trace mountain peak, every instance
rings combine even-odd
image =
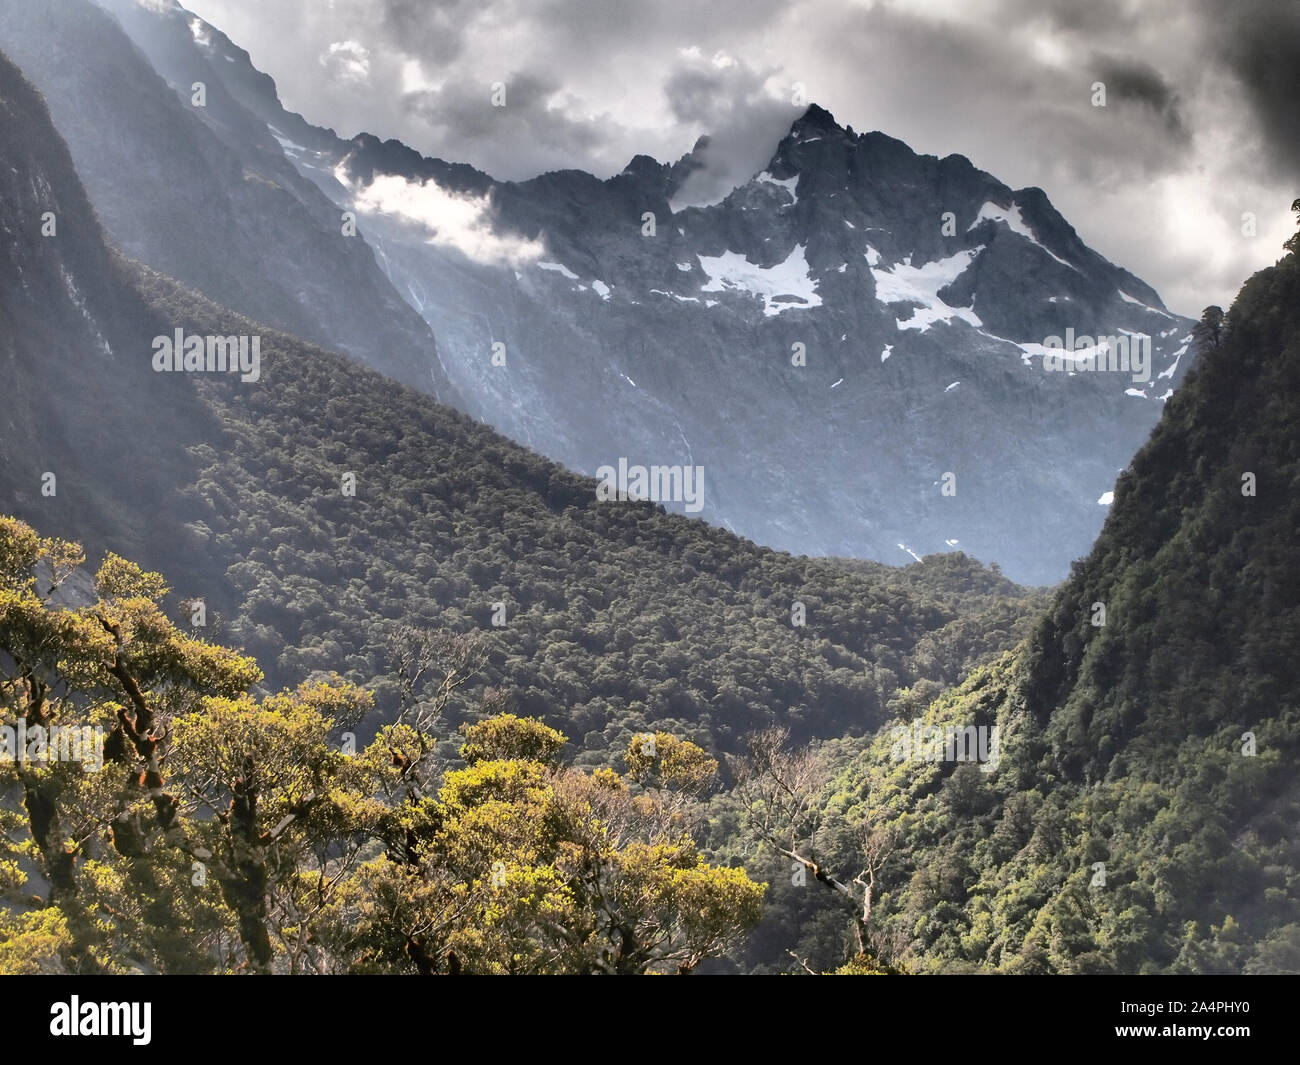
[[[806,110],[803,114],[791,127],[792,132],[799,129],[815,129],[829,131],[837,131],[841,129],[831,113],[814,102]]]
[[[650,156],[642,153],[634,156],[624,169],[624,173],[629,173],[649,181],[661,180],[664,172],[669,167]]]
[[[800,157],[798,151],[799,146],[818,141],[840,142],[846,139],[851,142],[856,139],[850,128],[841,127],[829,111],[814,102],[794,121],[776,149],[768,168],[784,169],[787,164],[799,170],[801,162],[808,162]]]

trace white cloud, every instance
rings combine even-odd
[[[370,52],[356,40],[333,41],[320,57],[319,62],[335,77],[343,81],[358,84],[365,84],[370,78]]]
[[[428,232],[428,243],[452,249],[480,264],[515,266],[538,259],[545,251],[541,242],[496,232],[493,226],[490,199],[447,190],[430,180],[422,184],[391,175],[382,175],[367,186],[352,186],[354,205],[362,213],[381,214],[421,227]],[[347,185],[346,176],[341,169],[335,175]]]

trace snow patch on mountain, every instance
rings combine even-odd
[[[211,41],[207,25],[200,19],[196,17],[189,20],[188,24],[193,40],[201,47],[210,52],[211,48]]]
[[[307,153],[308,150],[303,146],[296,143],[284,137],[281,131],[274,126],[268,124],[268,128],[272,135],[287,155],[299,155]]]
[[[876,284],[877,299],[884,304],[909,303],[917,305],[910,316],[896,321],[898,330],[914,329],[924,332],[937,322],[951,322],[955,317],[978,328],[983,324],[971,308],[953,308],[940,298],[937,292],[954,282],[985,248],[981,245],[973,249],[962,250],[951,256],[915,267],[906,261],[887,269],[872,268],[871,272]]]
[[[537,261],[536,266],[540,269],[559,273],[566,278],[575,281],[580,280],[578,275],[570,270],[562,264],[548,261]]]
[[[1038,342],[1020,342],[995,335],[981,329],[980,334],[990,339],[1017,347],[1021,352],[1022,364],[1031,365],[1034,357],[1041,359],[1048,356],[1057,359],[1064,359],[1084,361],[1089,359],[1104,360],[1110,355],[1110,343],[1099,343],[1069,351],[1059,346],[1050,347]],[[1118,327],[1116,332],[1136,336],[1143,335]],[[1128,389],[1127,394],[1146,395],[1133,389]]]
[[[698,297],[686,296],[660,289],[650,289],[649,293],[667,297],[678,302],[687,303],[703,304],[707,308],[715,307],[719,301],[713,300],[703,300]]]
[[[88,306],[85,298],[66,266],[61,264],[60,269],[63,282],[70,299],[80,312],[86,323],[102,354],[106,356],[112,356],[111,346],[105,337]]]
[[[1121,289],[1117,289],[1118,294],[1124,302],[1136,305],[1154,313],[1170,318],[1175,317],[1167,312],[1151,306],[1133,297]]]
[[[1172,379],[1177,369],[1180,359],[1187,351],[1192,338],[1190,334],[1186,337],[1182,338],[1182,344],[1173,354],[1171,363],[1166,369],[1157,374],[1157,378],[1167,377]]]
[[[763,170],[755,179],[758,183],[773,185],[784,189],[790,196],[790,207],[798,203],[797,187],[799,180],[799,175],[786,179],[777,179],[768,172]]]
[[[819,306],[823,303],[817,292],[817,283],[810,275],[806,255],[806,245],[798,244],[784,262],[768,267],[757,266],[739,253],[728,251],[717,257],[699,255],[699,262],[710,281],[700,289],[706,292],[740,291],[763,297],[765,316],[773,316],[792,309],[804,309]]]
[[[1056,261],[1073,269],[1078,269],[1043,245],[1023,218],[1018,205],[1013,202],[1010,207],[1005,208],[987,200],[981,207],[975,219],[968,228],[968,233],[985,221],[999,222],[1005,224],[1010,231],[1026,239],[1040,248]]]

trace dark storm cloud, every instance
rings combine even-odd
[[[693,122],[709,119],[717,113],[719,100],[726,91],[726,80],[720,72],[701,69],[679,69],[668,78],[664,86],[664,92],[674,116],[680,121]]]
[[[381,14],[381,25],[391,44],[422,60],[436,65],[448,63],[462,54],[468,33],[474,26],[494,22],[528,25],[533,41],[545,46],[527,58],[533,63],[546,60],[554,71],[561,71],[625,49],[652,49],[666,42],[679,43],[685,36],[694,41],[714,41],[734,37],[738,30],[765,23],[789,7],[789,0],[714,0],[705,4],[664,2],[653,0],[374,0]],[[689,17],[684,17],[683,6],[689,7]]]
[[[1207,33],[1218,46],[1220,58],[1241,84],[1277,170],[1300,188],[1300,5],[1274,0],[1247,0],[1233,5],[1206,7]]]
[[[465,32],[476,17],[491,5],[490,0],[380,0],[380,23],[389,41],[436,64],[450,63],[462,54]]]
[[[1292,0],[1201,0],[1194,4],[1168,0],[1133,5],[1122,0],[1011,0],[1005,10],[1022,19],[1040,18],[1057,30],[1113,39],[1127,35],[1140,41],[1164,32],[1173,32],[1196,62],[1221,69],[1237,82],[1250,106],[1252,118],[1265,142],[1269,164],[1280,174],[1296,175],[1300,168],[1300,4]],[[1140,60],[1112,59],[1101,61],[1099,76],[1131,102],[1141,103],[1166,118],[1171,135],[1193,134],[1175,90],[1162,75]],[[1188,19],[1184,32],[1164,24],[1171,15]]]
[[[1005,5],[1007,13],[1023,19],[1043,18],[1056,29],[1088,35],[1107,35],[1139,24],[1142,18],[1141,7],[1121,0],[1023,0],[1019,3]]]
[[[673,117],[688,128],[705,132],[709,138],[696,154],[701,166],[686,180],[675,201],[684,205],[714,202],[748,179],[769,161],[775,148],[801,110],[785,100],[776,99],[764,89],[768,78],[775,71],[755,71],[728,57],[724,66],[687,58],[665,81],[663,91]]]
[[[1108,102],[1132,103],[1147,108],[1162,121],[1171,137],[1182,144],[1191,138],[1180,111],[1178,99],[1173,90],[1158,71],[1143,61],[1103,55],[1094,58],[1094,73],[1105,86]]]
[[[691,182],[694,192],[749,178],[743,167],[760,154],[757,141],[766,137],[768,152],[792,119],[763,96],[762,83],[744,65],[721,57],[723,45],[789,11],[789,0],[717,0],[708,4],[612,0],[373,0],[374,28],[393,52],[418,62],[426,80],[437,83],[403,95],[400,111],[420,124],[417,148],[467,160],[501,177],[519,178],[568,165],[611,174],[640,152],[673,159],[689,150],[699,134],[714,134],[702,172]],[[633,93],[648,104],[618,113],[604,106],[606,98],[593,73],[604,70],[617,104]],[[647,103],[667,100],[676,124],[670,128],[654,115],[655,129],[646,129],[640,120],[655,110]],[[495,79],[508,83],[508,107],[487,108],[488,84]],[[367,0],[341,0],[357,11]]]
[[[572,118],[561,109],[547,106],[564,87],[557,81],[544,75],[521,73],[501,79],[504,90],[504,106],[493,106],[493,83],[453,81],[440,90],[429,90],[408,94],[401,103],[405,110],[421,119],[441,139],[448,138],[465,142],[485,141],[527,144],[534,149],[544,149],[546,159],[569,159],[575,166],[614,133],[599,121]]]
[[[769,24],[791,9],[791,0],[634,0],[519,0],[519,10],[550,30],[553,41],[571,41],[567,55],[581,60],[593,46],[614,50],[652,49],[668,41],[678,45],[687,39],[710,51],[727,46],[752,30]]]

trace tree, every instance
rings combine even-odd
[[[1224,311],[1216,305],[1212,305],[1205,308],[1197,325],[1194,329],[1194,336],[1199,344],[1212,348],[1218,348],[1222,339],[1224,323]]]
[[[1300,253],[1300,230],[1298,230],[1283,245],[1288,252],[1295,253]],[[1291,205],[1291,210],[1297,214],[1297,221],[1300,225],[1300,198],[1296,198]]]
[[[582,771],[557,764],[564,736],[537,721],[504,713],[464,729],[463,768],[446,773],[435,800],[409,805],[402,823],[402,843],[362,872],[365,888],[341,904],[332,934],[353,971],[417,971],[421,973],[690,973],[704,958],[724,952],[758,921],[763,888],[737,869],[708,865],[683,827],[682,806],[653,790],[637,791],[613,770]],[[677,740],[680,761],[694,765],[707,760],[695,745]]]
[[[130,956],[156,966],[166,957],[195,957],[192,950],[176,944],[167,929],[188,922],[212,932],[211,913],[189,894],[172,891],[180,871],[175,862],[166,872],[134,860],[162,848],[198,852],[190,837],[190,816],[169,788],[163,774],[175,721],[200,710],[206,699],[237,696],[262,677],[254,662],[233,652],[184,635],[163,614],[158,603],[168,590],[162,579],[110,554],[97,574],[95,603],[72,610],[54,605],[53,593],[85,559],[79,545],[40,537],[22,522],[0,517],[0,703],[7,749],[0,765],[0,782],[20,788],[26,813],[25,838],[0,845],[34,862],[50,886],[44,904],[65,919],[68,939],[66,959],[71,968],[95,971],[117,968]],[[10,893],[25,881],[19,872],[10,878]],[[39,591],[35,575],[39,568],[48,578]]]
[[[870,925],[877,878],[893,847],[891,834],[870,817],[855,829],[855,850],[861,863],[855,875],[833,871],[819,856],[819,839],[823,825],[821,800],[830,776],[824,763],[813,748],[790,749],[788,730],[778,727],[761,732],[752,739],[748,757],[733,760],[737,794],[744,808],[750,833],[759,841],[790,861],[841,900],[851,915],[856,951],[848,972],[880,971],[881,966],[873,956],[881,947],[873,943]]]

